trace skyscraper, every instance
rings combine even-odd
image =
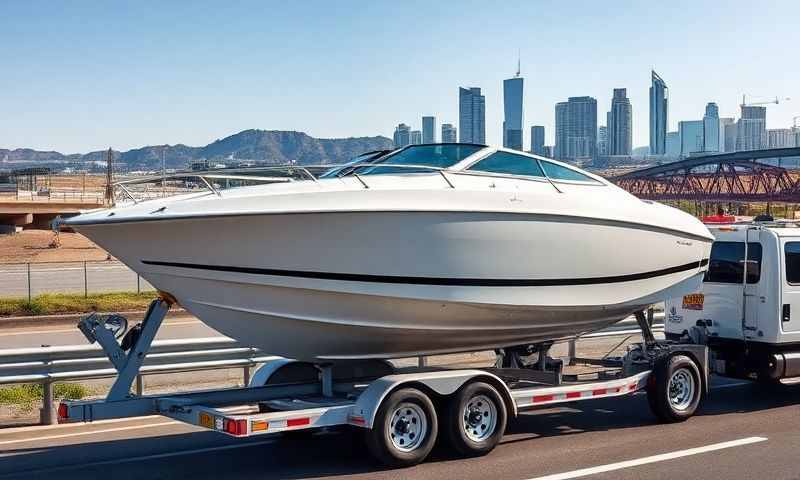
[[[400,123],[395,130],[393,139],[395,147],[398,148],[406,146],[410,144],[410,126],[403,123]]]
[[[741,105],[741,117],[737,126],[737,134],[736,151],[755,150],[765,148],[767,144],[766,129],[766,107],[760,106],[751,106]]]
[[[435,132],[435,125],[436,119],[432,116],[422,116],[422,143],[429,144],[436,143]]]
[[[545,126],[531,126],[531,153],[538,155],[545,155]]]
[[[555,107],[555,144],[553,147],[554,158],[558,159],[562,159],[566,158],[567,150],[567,145],[568,109],[568,102],[558,102]]]
[[[423,136],[421,131],[419,130],[412,130],[410,133],[410,144],[413,145],[418,145],[423,143]]]
[[[632,107],[625,88],[618,88],[613,90],[611,109],[608,115],[608,155],[630,155],[632,150]]]
[[[459,139],[460,143],[470,143],[485,144],[485,98],[481,93],[481,89],[476,87],[468,88],[459,87]]]
[[[603,156],[609,156],[608,141],[608,130],[607,126],[599,126],[598,131],[598,140],[597,155],[602,157]],[[610,117],[610,111],[609,114]]]
[[[783,128],[779,129],[768,129],[767,132],[768,143],[767,148],[791,148],[796,146],[795,141],[795,133],[790,128]]]
[[[737,126],[733,118],[720,118],[720,127],[721,131],[720,146],[722,147],[720,151],[727,152],[732,152],[736,151]]]
[[[556,158],[572,161],[580,159],[594,159],[596,155],[597,143],[597,101],[591,97],[586,96],[582,97],[570,97],[567,102],[556,103]]]
[[[458,143],[457,136],[457,130],[452,124],[446,123],[441,124],[441,143]]]
[[[705,138],[704,131],[704,123],[701,119],[694,121],[679,121],[679,130],[681,145],[681,156],[686,157],[694,153],[700,152],[704,151]]]
[[[664,156],[670,159],[675,160],[679,159],[681,155],[681,141],[680,132],[675,131],[673,132],[667,132],[665,142],[665,151]]]
[[[661,155],[665,153],[665,145],[668,117],[668,88],[666,84],[660,76],[655,71],[651,71],[650,103],[649,112],[650,144],[650,155]]]
[[[504,80],[503,84],[504,98],[503,146],[510,149],[523,150],[523,79],[520,75],[519,66],[514,78]]]
[[[718,107],[716,103],[711,102],[706,105],[705,113],[703,118],[704,130],[704,151],[709,152],[719,152],[724,150],[724,144],[721,144],[720,140],[721,126]]]

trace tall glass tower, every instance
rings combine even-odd
[[[467,88],[459,87],[459,143],[468,143],[485,144],[485,98],[481,93],[481,89],[477,87]]]
[[[523,150],[523,87],[524,81],[520,74],[519,65],[516,74],[514,78],[504,80],[503,85],[504,89],[504,111],[503,134],[503,146],[507,148],[519,150]]]
[[[666,136],[668,117],[668,88],[665,82],[655,71],[651,71],[650,103],[649,112],[650,148],[650,155],[663,155],[666,150]]]
[[[435,132],[435,125],[436,119],[432,116],[422,116],[422,143],[429,144],[436,143]]]

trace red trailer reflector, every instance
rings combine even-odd
[[[247,420],[225,419],[225,432],[230,434],[239,436],[246,435],[247,431]]]
[[[60,403],[58,409],[58,417],[62,419],[68,419],[68,408],[66,404],[62,403]]]
[[[538,396],[534,396],[532,400],[534,404],[535,403],[546,402],[553,401],[554,399],[554,395],[540,395]]]
[[[304,418],[288,419],[287,422],[287,427],[293,427],[298,426],[309,425],[310,423],[310,418],[306,417]]]
[[[595,396],[599,395],[603,395],[607,394],[607,389],[597,389],[592,391],[592,395]]]
[[[566,394],[566,398],[569,399],[576,398],[580,398],[581,396],[581,392],[567,392]]]

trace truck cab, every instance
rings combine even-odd
[[[680,298],[667,299],[665,306],[665,331],[668,339],[675,340],[690,336],[699,337],[709,346],[713,359],[712,368],[719,373],[739,378],[765,378],[776,379],[800,376],[800,224],[785,222],[753,223],[710,226],[709,229],[715,237],[710,256],[709,266],[700,291]]]

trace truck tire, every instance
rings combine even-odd
[[[647,396],[652,411],[663,423],[675,423],[684,421],[691,417],[698,409],[703,397],[701,376],[698,366],[690,357],[683,355],[673,355],[657,361],[647,385]]]
[[[482,382],[472,382],[461,387],[449,400],[442,428],[447,442],[458,454],[468,457],[485,455],[493,450],[502,438],[506,427],[507,413],[505,404],[501,396],[495,388],[489,384]]]
[[[383,400],[378,410],[372,428],[365,431],[365,438],[368,450],[378,460],[391,467],[405,467],[412,466],[424,461],[434,446],[438,432],[438,420],[434,406],[429,397],[419,390],[412,388],[404,388],[396,391]]]

